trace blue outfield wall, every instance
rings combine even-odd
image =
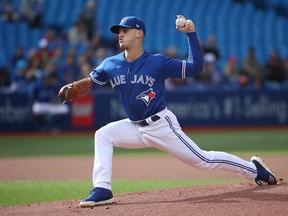
[[[256,126],[269,125],[273,126],[278,125],[288,125],[288,91],[262,91],[222,91],[188,92],[167,92],[166,97],[166,101],[169,109],[175,113],[182,127],[195,127],[199,126],[203,127],[220,126]],[[96,129],[112,121],[118,120],[126,117],[125,113],[122,106],[112,91],[105,91],[92,94],[89,98],[78,103],[76,101],[70,104],[71,111],[69,118],[62,121],[66,121],[66,129],[85,129]],[[26,94],[14,94],[12,95],[0,95],[1,99],[0,104],[0,132],[13,131],[29,131],[34,130],[33,121],[33,116],[31,112],[32,101]]]
[[[32,101],[31,100],[27,94],[19,93],[15,94],[0,94],[0,132],[11,131],[24,131],[29,130],[29,131],[33,129],[33,118],[31,110],[32,105]]]
[[[210,126],[239,126],[284,125],[288,125],[288,91],[283,92],[275,91],[257,91],[229,92],[217,91],[215,92],[167,92],[166,97],[166,101],[168,108],[176,114],[181,125],[185,127]],[[113,93],[108,93],[104,94],[95,94],[95,117],[96,125],[100,126],[104,125],[110,121],[120,119],[125,117],[124,110]]]

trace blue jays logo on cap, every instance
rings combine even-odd
[[[150,89],[139,94],[136,98],[137,99],[142,100],[146,105],[148,107],[151,101],[151,100],[155,98],[156,94],[151,87]]]
[[[122,27],[130,28],[134,29],[143,30],[144,34],[146,34],[146,28],[144,22],[139,18],[135,16],[126,16],[128,17],[124,17],[120,22],[120,24],[111,26],[110,29],[110,31],[116,34],[120,33],[119,32],[119,28]]]
[[[129,17],[127,17],[123,18],[120,22],[121,23],[125,22],[128,18]]]

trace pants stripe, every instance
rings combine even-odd
[[[221,163],[228,164],[234,166],[239,167],[246,170],[251,172],[253,173],[257,173],[257,170],[255,170],[251,168],[235,162],[226,160],[221,160],[219,159],[215,160],[211,160],[207,158],[206,158],[198,152],[182,137],[175,129],[172,124],[172,123],[171,119],[167,116],[165,116],[166,121],[168,122],[170,127],[175,135],[179,138],[184,145],[188,148],[199,158],[207,163]]]

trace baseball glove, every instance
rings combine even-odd
[[[92,90],[92,81],[89,76],[78,81],[73,81],[75,82],[66,85],[61,88],[58,94],[58,97],[64,102],[72,101],[72,100],[80,97],[86,94]]]

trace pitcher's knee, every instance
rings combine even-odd
[[[213,162],[213,157],[211,157],[210,153],[206,151],[203,151],[202,153],[202,157],[197,160],[198,161],[194,163],[194,167],[200,169],[214,169],[214,168],[216,164],[214,163]]]
[[[108,141],[108,143],[112,141],[110,140],[111,134],[109,134],[109,129],[104,127],[101,128],[95,132],[95,140],[96,140],[107,143]]]
[[[202,162],[195,163],[193,166],[198,169],[210,169],[211,165],[212,164],[205,161],[200,161]]]

